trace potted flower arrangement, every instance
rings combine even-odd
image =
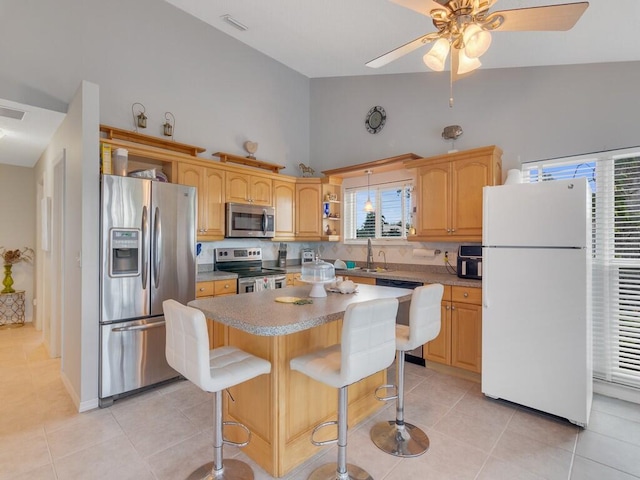
[[[12,266],[17,263],[23,261],[30,263],[33,261],[34,251],[28,247],[21,248],[23,249],[8,250],[0,246],[0,255],[4,263],[4,271],[5,277],[3,281],[4,288],[0,293],[14,293],[15,291],[12,287],[13,281],[11,274]]]

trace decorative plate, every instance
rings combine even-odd
[[[384,126],[386,122],[386,114],[384,108],[380,106],[374,106],[368,111],[365,122],[365,126],[368,132],[372,134],[375,134],[381,131]]]

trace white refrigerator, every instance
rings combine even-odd
[[[561,417],[581,426],[587,426],[592,402],[592,371],[591,284],[591,192],[585,178],[535,183],[485,187],[483,193],[483,297],[482,342],[482,392],[487,396],[506,400]]]

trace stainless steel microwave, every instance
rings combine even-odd
[[[225,236],[228,238],[270,238],[275,236],[275,208],[268,206],[264,206],[236,203],[226,203],[226,225]]]

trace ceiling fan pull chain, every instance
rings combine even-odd
[[[450,90],[449,107],[452,108],[453,108],[454,99],[453,96],[453,65],[451,65],[450,72]]]

